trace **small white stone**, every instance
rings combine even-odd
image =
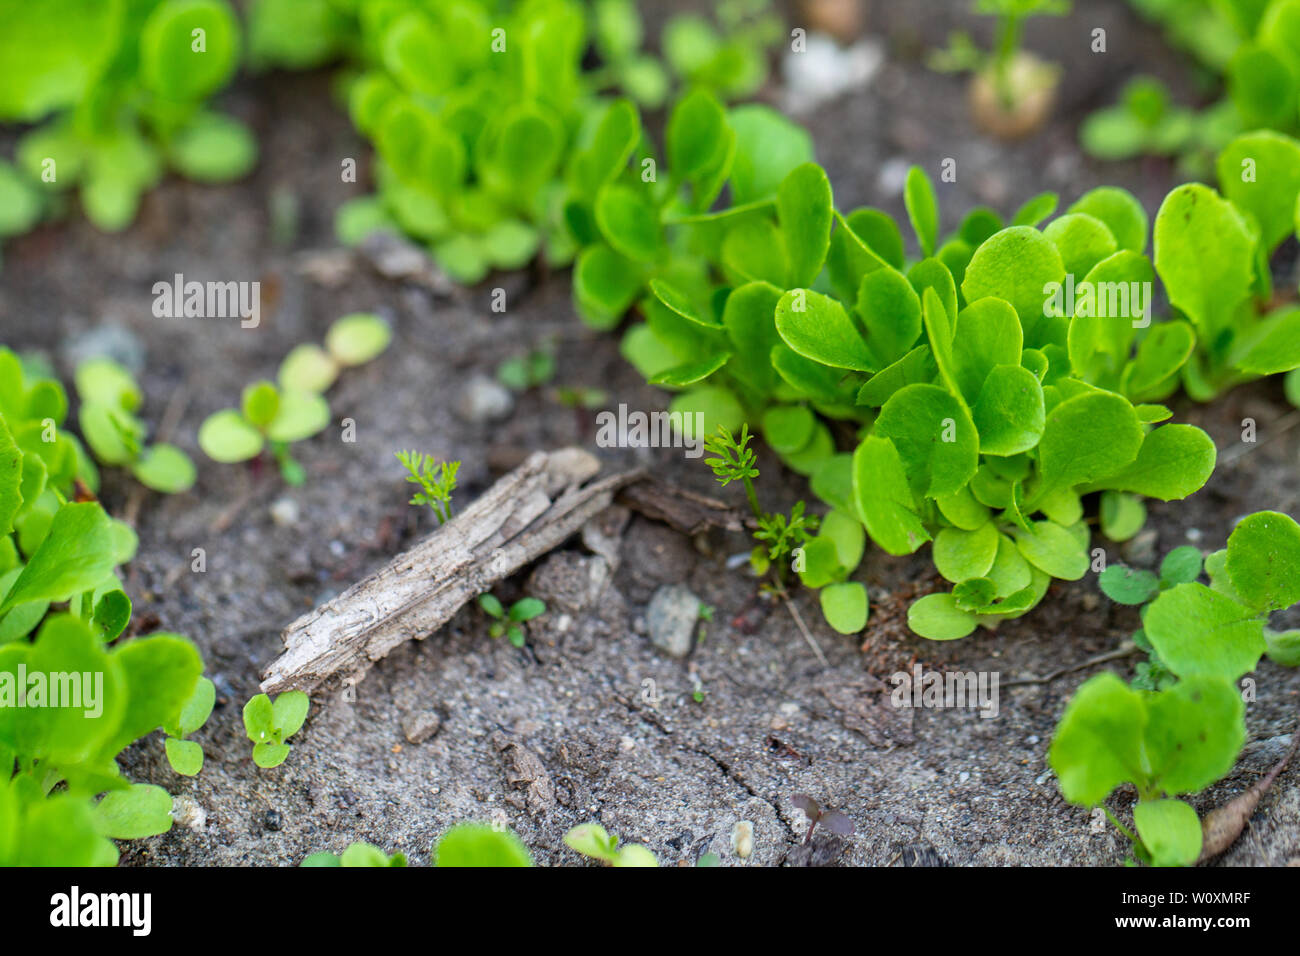
[[[273,521],[279,527],[295,527],[300,521],[300,509],[298,503],[291,497],[280,497],[270,507],[270,514]]]
[[[964,771],[959,773],[959,782],[963,783],[968,782],[971,776],[969,772]]]
[[[191,797],[180,793],[173,798],[172,816],[175,823],[189,828],[200,833],[205,827],[207,818],[206,810]]]
[[[731,836],[732,847],[737,856],[743,859],[747,859],[751,856],[754,846],[754,824],[749,821],[740,821],[734,827]]]

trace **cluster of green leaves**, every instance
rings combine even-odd
[[[1056,196],[1035,197],[1005,226],[991,210],[975,210],[942,242],[934,187],[920,168],[909,175],[906,204],[924,259],[908,263],[900,229],[877,209],[836,210],[824,171],[802,162],[776,179],[775,198],[707,216],[720,233],[713,281],[690,287],[655,277],[642,308],[647,320],[628,331],[623,350],[653,382],[683,389],[671,409],[703,412],[710,428],[760,420],[768,443],[794,471],[811,476],[813,490],[838,513],[808,550],[805,580],[832,583],[856,566],[864,543],[851,528],[856,520],[886,552],[905,555],[934,539],[936,565],[958,590],[922,599],[912,614],[913,628],[927,636],[946,640],[1024,613],[1038,603],[1053,577],[1078,579],[1089,567],[1081,496],[1103,491],[1106,531],[1129,536],[1141,526],[1140,495],[1180,499],[1200,488],[1214,465],[1214,445],[1202,431],[1181,425],[1154,427],[1170,413],[1152,402],[1173,392],[1196,339],[1187,323],[1163,323],[1143,331],[1128,316],[1101,314],[1053,294],[1052,284],[1149,281],[1155,275],[1145,254],[1148,221],[1138,201],[1121,189],[1092,191],[1041,231],[1035,225],[1055,212]],[[863,438],[854,452],[841,454],[826,418],[846,422]]]
[[[1133,638],[1152,653],[1130,688],[1111,672],[1096,676],[1080,687],[1058,725],[1049,756],[1064,796],[1073,803],[1096,806],[1123,783],[1133,783],[1140,799],[1134,810],[1135,834],[1114,821],[1133,842],[1138,860],[1157,865],[1186,865],[1199,858],[1203,834],[1194,809],[1176,796],[1200,791],[1230,770],[1245,740],[1244,704],[1235,682],[1255,668],[1264,653],[1286,666],[1300,665],[1300,631],[1274,632],[1267,627],[1269,614],[1300,603],[1300,525],[1286,515],[1265,510],[1243,519],[1230,535],[1226,549],[1212,553],[1204,561],[1209,584],[1200,584],[1201,556],[1195,549],[1179,548],[1168,554],[1157,574],[1114,566],[1103,573],[1100,584],[1113,600],[1142,607],[1142,629]]]
[[[250,132],[237,120],[206,108],[205,101],[228,82],[239,61],[240,33],[235,13],[226,0],[132,0],[128,2],[71,1],[62,3],[7,4],[0,58],[7,66],[0,80],[0,120],[34,123],[50,118],[22,136],[16,149],[16,167],[0,161],[0,236],[27,230],[77,184],[85,215],[102,230],[119,230],[133,221],[142,194],[158,182],[168,166],[199,182],[225,181],[244,175],[256,161],[256,144]]]
[[[413,505],[428,505],[441,525],[445,523],[452,517],[451,498],[457,483],[457,474],[461,463],[457,461],[437,462],[434,456],[412,451],[397,451],[395,455],[408,472],[405,480],[421,488],[408,502]]]
[[[223,409],[209,416],[200,427],[197,441],[204,452],[216,462],[233,463],[257,458],[268,444],[288,484],[299,485],[305,481],[305,471],[292,457],[287,446],[319,433],[330,424],[330,410],[323,393],[333,384],[342,368],[361,365],[379,356],[391,342],[391,329],[381,317],[368,313],[353,313],[336,320],[327,331],[324,347],[306,343],[295,347],[281,363],[276,382],[259,381],[244,388],[240,408]]]
[[[143,402],[143,394],[129,372],[110,358],[92,358],[81,363],[75,371],[74,380],[80,402],[78,425],[94,457],[102,464],[127,468],[136,479],[149,488],[166,493],[180,493],[192,487],[196,476],[194,463],[182,450],[168,443],[145,444],[148,427],[135,414]]]
[[[1295,134],[1300,128],[1300,2],[1296,0],[1217,0],[1209,4],[1192,0],[1135,0],[1135,4],[1149,17],[1164,22],[1180,41],[1186,41],[1210,69],[1225,76],[1227,96],[1204,111],[1172,107],[1165,87],[1148,77],[1131,83],[1119,105],[1101,110],[1089,118],[1081,130],[1081,141],[1086,151],[1104,159],[1121,159],[1143,154],[1182,155],[1185,169],[1197,176],[1205,174],[1205,156],[1212,156],[1243,131],[1268,129]]]
[[[649,849],[639,844],[619,846],[619,838],[610,834],[599,824],[583,824],[572,828],[565,834],[564,841],[566,845],[583,855],[615,867],[658,867],[658,861]]]
[[[544,602],[534,597],[525,597],[514,603],[507,611],[499,599],[489,593],[478,596],[478,605],[494,620],[489,629],[490,636],[495,639],[505,636],[514,647],[521,648],[525,645],[525,635],[522,624],[545,613],[547,608]]]
[[[254,743],[253,758],[256,765],[267,770],[281,765],[292,750],[286,740],[297,732],[306,720],[310,704],[309,696],[301,691],[287,691],[277,696],[273,703],[267,694],[258,694],[248,701],[243,710],[243,721],[247,737]]]
[[[264,62],[298,66],[345,54],[358,65],[344,76],[349,110],[356,127],[375,143],[377,194],[347,202],[339,211],[335,229],[343,243],[354,244],[376,229],[399,230],[427,244],[440,267],[460,282],[475,283],[494,268],[520,268],[542,251],[550,264],[568,264],[584,241],[563,213],[573,183],[581,184],[583,159],[605,105],[598,91],[613,86],[651,107],[663,102],[671,85],[663,65],[639,51],[644,29],[631,0],[602,0],[586,7],[575,0],[532,0],[504,6],[483,0],[409,4],[385,0],[361,0],[348,4],[262,0],[250,9],[253,55]],[[766,77],[765,47],[777,33],[765,0],[729,0],[717,9],[721,30],[694,14],[669,19],[662,42],[668,62],[683,83],[729,96],[749,95]],[[602,65],[588,72],[582,66],[590,44]]]
[[[98,484],[93,463],[79,442],[61,427],[67,413],[67,397],[59,382],[7,350],[0,350],[0,865],[113,865],[118,857],[112,839],[131,839],[165,832],[171,825],[171,798],[161,787],[133,785],[122,777],[115,759],[126,747],[160,727],[191,733],[204,723],[188,706],[199,684],[203,664],[196,649],[185,637],[164,633],[126,640],[132,608],[115,568],[133,558],[137,542],[131,527],[110,517],[89,492]]]
[[[1056,71],[1039,65],[1026,76],[1016,76],[1017,65],[1030,59],[1021,51],[1025,21],[1036,16],[1063,16],[1069,13],[1072,5],[1071,0],[973,0],[972,7],[977,14],[996,17],[997,21],[995,44],[989,52],[981,50],[967,32],[955,32],[950,38],[948,47],[930,57],[929,66],[942,72],[971,72],[988,77],[1005,110],[1013,111],[1020,100],[1038,86],[1055,82]]]

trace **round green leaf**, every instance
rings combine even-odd
[[[912,604],[908,611],[908,624],[912,631],[921,636],[933,640],[955,640],[966,636],[974,631],[978,623],[975,615],[959,608],[953,595],[949,593],[934,593],[923,597]]]
[[[296,442],[316,434],[328,426],[330,422],[330,413],[328,405],[324,398],[318,394],[286,390],[280,394],[279,410],[266,429],[266,435],[272,442]]]
[[[97,823],[103,835],[117,839],[139,839],[167,832],[172,826],[172,796],[161,787],[153,785],[134,784],[125,789],[110,791],[97,805],[95,809]]]
[[[1238,523],[1228,540],[1226,569],[1233,586],[1238,595],[1254,608],[1269,611],[1286,608],[1300,601],[1300,525],[1287,515],[1271,511],[1262,511],[1249,516]]]
[[[337,319],[326,332],[325,347],[331,357],[340,364],[346,366],[355,366],[371,361],[386,350],[392,338],[391,328],[385,320],[372,313],[353,313]],[[324,389],[309,388],[302,391],[318,392]]]
[[[1197,861],[1202,847],[1202,829],[1195,810],[1185,802],[1175,799],[1141,801],[1133,808],[1134,820],[1141,841],[1151,855],[1152,863],[1157,866],[1187,866]]]
[[[944,528],[934,538],[933,555],[936,568],[944,578],[954,583],[959,583],[968,579],[984,577],[992,567],[998,550],[1000,535],[994,522],[988,522],[976,530],[968,531],[955,528]]]
[[[230,5],[218,0],[169,0],[154,7],[140,32],[140,77],[145,86],[156,95],[168,100],[202,100],[226,83],[237,65],[239,52],[239,27]]]
[[[304,343],[294,347],[280,364],[277,380],[281,389],[320,393],[328,389],[338,376],[339,364],[322,348],[314,344]]]
[[[132,467],[132,472],[141,483],[152,489],[163,493],[174,494],[189,490],[196,480],[196,469],[190,457],[174,445],[159,443],[146,448],[140,458]]]
[[[821,590],[819,596],[823,614],[828,624],[839,633],[849,635],[858,633],[866,626],[869,612],[867,593],[865,587],[860,582],[844,582],[826,587]]]
[[[209,416],[200,427],[197,438],[200,448],[213,460],[225,463],[245,461],[258,455],[262,449],[264,441],[263,436],[234,409],[226,409]]]
[[[860,331],[838,300],[807,289],[796,289],[785,293],[779,301],[776,311],[776,327],[783,340],[796,353],[821,364],[834,368],[872,371],[876,365]]]

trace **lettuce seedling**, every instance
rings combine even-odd
[[[586,824],[572,827],[564,836],[565,844],[584,856],[595,859],[614,867],[658,867],[658,861],[649,849],[639,844],[619,846],[619,837],[611,835],[599,824]]]
[[[322,394],[335,381],[341,368],[361,365],[382,354],[391,341],[391,331],[384,319],[369,313],[353,313],[336,320],[327,332],[324,348],[308,344],[295,347],[281,363],[277,383],[263,380],[244,388],[240,409],[225,409],[210,415],[199,428],[198,444],[211,459],[225,464],[257,459],[268,445],[287,484],[302,485],[306,476],[302,466],[292,457],[288,446],[323,431],[330,423],[330,408]]]
[[[201,771],[204,761],[204,752],[199,744],[186,738],[201,728],[210,716],[215,703],[215,685],[207,677],[201,677],[195,685],[193,693],[184,703],[174,720],[164,725],[167,736],[165,740],[165,750],[168,761],[174,771],[185,776],[195,776]]]
[[[457,482],[457,473],[461,463],[457,461],[437,462],[435,457],[411,450],[395,452],[395,456],[409,472],[405,480],[418,486],[422,489],[409,500],[410,505],[428,505],[433,512],[439,524],[445,524],[452,516],[451,498]]]
[[[533,862],[527,848],[512,830],[478,823],[462,823],[451,828],[439,839],[433,849],[434,865],[440,867],[531,867]]]
[[[1126,88],[1119,105],[1101,110],[1089,117],[1080,131],[1084,149],[1102,159],[1123,159],[1142,154],[1181,155],[1182,170],[1198,178],[1208,175],[1213,157],[1234,138],[1248,131],[1270,130],[1295,135],[1300,128],[1297,112],[1297,90],[1300,86],[1300,45],[1296,41],[1297,8],[1293,0],[1259,0],[1249,3],[1198,3],[1193,0],[1171,3],[1166,0],[1143,0],[1139,5],[1145,14],[1164,23],[1176,42],[1191,48],[1212,72],[1224,76],[1226,96],[1202,111],[1170,107],[1167,90],[1156,81],[1145,77]]]
[[[1244,703],[1231,681],[1219,676],[1192,676],[1158,692],[1131,689],[1112,673],[1102,673],[1084,683],[1067,706],[1054,735],[1048,756],[1064,797],[1072,803],[1096,807],[1116,788],[1128,782],[1136,788],[1139,800],[1133,810],[1134,830],[1127,828],[1107,809],[1107,815],[1131,842],[1137,860],[1154,865],[1189,865],[1199,858],[1203,833],[1194,808],[1176,797],[1204,789],[1230,771],[1245,740]]]
[[[944,72],[971,72],[970,103],[975,118],[986,130],[1002,138],[1018,138],[1039,128],[1050,113],[1060,75],[1059,67],[1045,63],[1022,48],[1024,22],[1034,16],[1063,16],[1071,10],[1070,0],[975,0],[972,5],[975,13],[997,17],[996,41],[992,52],[981,51],[967,33],[959,32],[951,36],[948,48],[932,55],[929,61],[931,68]]]
[[[1200,584],[1201,554],[1191,547],[1176,548],[1165,557],[1158,574],[1114,565],[1102,573],[1099,582],[1104,592],[1119,603],[1142,606],[1143,627],[1133,639],[1150,653],[1150,661],[1140,664],[1130,689],[1110,673],[1092,678],[1079,689],[1058,725],[1049,756],[1067,800],[1086,805],[1098,804],[1120,783],[1133,783],[1140,797],[1134,811],[1135,833],[1110,817],[1132,842],[1138,860],[1157,865],[1188,865],[1201,856],[1202,829],[1191,806],[1170,798],[1202,789],[1228,772],[1245,740],[1244,707],[1234,682],[1255,668],[1264,653],[1289,666],[1300,665],[1300,632],[1275,633],[1267,628],[1269,614],[1300,602],[1300,525],[1286,515],[1265,510],[1242,519],[1229,537],[1227,549],[1209,555],[1204,563],[1210,586]]]
[[[289,755],[291,748],[285,741],[301,728],[308,714],[310,703],[308,695],[301,691],[287,691],[277,696],[273,704],[267,694],[259,694],[248,701],[243,710],[243,721],[247,737],[254,743],[253,754],[254,762],[261,768],[268,769],[280,766]]]
[[[323,867],[391,867],[404,868],[409,864],[404,853],[397,852],[390,855],[370,844],[362,842],[356,842],[349,845],[340,856],[326,851],[312,854],[302,860],[299,866],[308,868]]]
[[[132,839],[164,832],[171,827],[171,798],[159,787],[133,785],[122,777],[115,759],[128,746],[160,727],[196,729],[199,724],[186,709],[199,683],[203,664],[193,643],[177,635],[160,632],[143,638],[124,639],[133,609],[115,569],[133,558],[138,540],[129,526],[108,516],[91,492],[98,482],[92,459],[71,432],[62,428],[69,407],[62,385],[37,367],[0,348],[0,768],[0,865],[114,865],[119,854],[111,839]]]
[[[500,600],[488,592],[478,596],[478,604],[494,621],[489,628],[489,635],[495,639],[505,636],[514,647],[521,648],[526,644],[524,630],[520,625],[545,613],[546,604],[538,598],[525,597],[514,603],[507,612]]]
[[[78,416],[79,426],[92,452],[101,464],[126,467],[144,486],[165,493],[180,493],[192,487],[196,476],[195,467],[190,457],[174,445],[166,443],[145,444],[146,426],[135,414],[144,398],[131,373],[109,358],[94,358],[81,363],[76,370],[74,379],[81,404]]]
[[[134,219],[142,194],[158,182],[168,166],[199,182],[229,181],[245,175],[256,161],[256,142],[242,122],[205,108],[205,101],[229,81],[239,60],[239,26],[232,6],[224,0],[148,0],[131,4],[79,4],[74,15],[54,4],[29,4],[7,17],[5,36],[0,42],[0,59],[15,65],[0,81],[0,121],[45,122],[23,135],[17,146],[17,162],[42,196],[45,208],[56,208],[61,195],[79,184],[82,209],[95,226],[111,232],[124,228]]]

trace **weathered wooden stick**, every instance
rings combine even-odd
[[[445,624],[462,605],[576,533],[588,519],[609,506],[619,488],[641,477],[638,471],[619,473],[584,486],[600,470],[598,459],[581,449],[569,448],[548,453],[536,452],[462,512],[375,573],[287,626],[282,635],[287,650],[265,671],[261,689],[271,694],[291,689],[311,690],[340,671],[359,678],[371,665],[407,639],[423,639]]]

